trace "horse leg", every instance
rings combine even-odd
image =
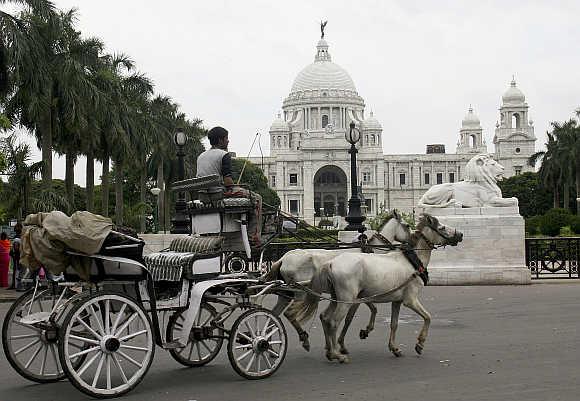
[[[369,302],[370,303],[365,303],[368,307],[370,310],[371,314],[369,320],[369,322],[366,328],[360,331],[359,335],[361,339],[366,339],[371,331],[374,330],[374,326],[377,312],[377,308],[374,304]]]
[[[350,308],[349,304],[341,303],[336,305],[331,314],[325,316],[329,336],[330,344],[330,349],[327,353],[327,357],[332,360],[335,359],[341,363],[345,363],[349,362],[349,356],[341,353],[338,345],[337,338],[337,332],[339,324],[343,321]]]
[[[392,307],[390,327],[390,331],[388,345],[388,349],[397,357],[402,356],[402,352],[399,349],[395,344],[396,330],[397,332],[399,315],[401,305],[402,301],[392,301]]]
[[[340,344],[340,352],[343,354],[347,354],[349,353],[344,344],[344,339],[347,332],[351,324],[355,314],[360,304],[353,304],[349,309],[346,318],[340,335],[338,341],[339,346]]]
[[[285,316],[296,330],[303,347],[306,351],[310,351],[309,335],[293,317],[289,317],[287,313],[285,312],[284,314]]]
[[[424,323],[422,328],[419,334],[415,350],[418,354],[422,354],[425,342],[427,337],[430,324],[431,320],[431,315],[424,307],[420,302],[418,298],[414,297],[409,300],[409,301],[404,304],[418,314],[424,319]]]
[[[331,350],[330,327],[328,321],[330,317],[333,313],[336,306],[336,302],[330,302],[330,303],[326,310],[321,313],[320,316],[321,324],[323,328],[325,340],[325,344],[326,356],[328,360],[332,361],[331,354],[330,352]]]

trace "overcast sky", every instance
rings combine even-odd
[[[489,151],[493,152],[492,138],[501,98],[514,75],[529,104],[538,139],[535,147],[542,148],[550,121],[568,119],[580,105],[580,1],[341,1],[218,1],[56,0],[56,6],[62,9],[76,7],[79,11],[78,28],[87,36],[98,36],[106,43],[108,52],[123,52],[131,56],[140,70],[153,79],[157,92],[172,97],[189,117],[202,119],[206,127],[221,125],[230,130],[230,150],[246,156],[256,132],[261,132],[263,153],[269,154],[268,129],[299,71],[314,60],[315,47],[320,35],[319,20],[327,20],[326,37],[333,60],[350,74],[360,95],[365,100],[367,113],[372,109],[383,126],[383,145],[385,154],[424,153],[427,143],[444,143],[448,153],[454,153],[462,119],[471,103],[481,120]],[[64,177],[64,160],[55,160],[55,177]],[[76,182],[84,186],[84,161],[79,161]],[[257,147],[251,154],[259,154]]]

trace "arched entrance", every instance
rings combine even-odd
[[[329,165],[321,168],[314,177],[314,202],[315,216],[319,217],[321,213],[320,209],[323,208],[325,216],[333,216],[335,215],[346,216],[347,196],[347,175],[338,167]]]

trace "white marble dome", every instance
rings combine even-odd
[[[507,91],[506,91],[502,97],[503,104],[504,103],[524,103],[525,101],[525,97],[523,93],[516,85],[515,79],[512,79],[510,86]]]
[[[462,128],[481,128],[480,120],[476,114],[474,112],[472,107],[470,106],[467,113],[463,119],[462,122]]]
[[[376,131],[382,131],[382,126],[378,120],[374,117],[374,114],[371,110],[369,117],[368,117],[362,122],[362,126],[363,130]]]
[[[332,62],[330,54],[328,52],[328,44],[323,38],[318,42],[317,49],[317,53],[315,58],[315,62],[304,68],[297,76],[292,86],[291,93],[312,90],[330,90],[347,91],[356,93],[356,88],[352,79],[348,73],[343,68]]]

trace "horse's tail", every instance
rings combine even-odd
[[[260,280],[265,282],[270,281],[278,280],[281,279],[280,270],[281,267],[283,262],[282,261],[283,258],[280,258],[279,260],[273,263],[269,271],[264,274],[260,277]]]
[[[316,312],[320,300],[320,296],[325,290],[329,293],[334,294],[332,279],[330,273],[330,263],[328,263],[323,266],[313,278],[308,286],[310,291],[306,292],[304,299],[294,301],[291,306],[287,309],[286,314],[291,321],[294,320],[300,324],[310,320]]]

